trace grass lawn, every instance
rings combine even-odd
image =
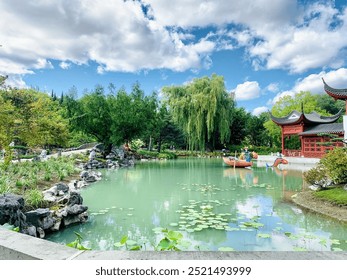
[[[324,190],[317,192],[314,193],[315,197],[319,198],[320,199],[328,201],[334,204],[339,205],[347,206],[347,191],[342,188],[334,188],[332,189]]]

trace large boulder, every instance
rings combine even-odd
[[[67,204],[68,206],[72,206],[76,204],[78,205],[82,205],[83,203],[83,199],[81,195],[77,192],[70,192],[70,196],[68,201]]]
[[[22,212],[22,210],[24,206],[24,201],[23,197],[18,195],[12,194],[5,194],[0,196],[0,225],[7,223],[12,224],[10,225],[20,226],[25,223],[25,216]]]
[[[25,213],[27,223],[32,225],[38,228],[42,228],[44,230],[51,228],[54,224],[54,219],[53,219],[51,211],[47,208],[43,209],[44,208],[41,208],[31,211]]]

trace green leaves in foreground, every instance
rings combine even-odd
[[[82,245],[81,242],[83,238],[82,237],[79,233],[75,232],[73,233],[76,235],[76,239],[72,242],[67,244],[67,246],[80,250],[92,250],[89,248],[87,248]]]
[[[124,247],[128,250],[133,251],[137,251],[141,250],[142,246],[137,243],[136,241],[128,239],[128,236],[123,236],[120,241],[115,243],[114,246],[118,248]]]
[[[161,231],[164,233],[164,238],[160,240],[160,241],[156,247],[157,250],[162,251],[181,251],[178,247],[178,246],[181,241],[183,237],[183,235],[179,232],[165,229]]]

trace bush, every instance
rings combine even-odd
[[[304,173],[304,179],[307,183],[314,184],[322,180],[326,180],[327,179],[326,170],[322,164],[318,164],[318,166],[309,170],[305,172]]]
[[[347,183],[347,149],[345,148],[335,148],[335,149],[331,151],[327,154],[320,160],[320,164],[322,164],[326,170],[326,175],[336,184]]]

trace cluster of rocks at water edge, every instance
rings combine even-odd
[[[75,180],[69,184],[61,183],[57,183],[49,189],[43,192],[44,200],[51,205],[55,206],[50,208],[39,208],[35,210],[25,212],[25,201],[22,196],[13,194],[5,194],[0,196],[0,225],[8,224],[18,228],[20,232],[26,234],[37,237],[44,238],[47,233],[57,231],[72,224],[84,222],[88,220],[88,207],[83,205],[83,199],[79,192],[80,189],[88,185],[88,183],[97,181],[101,179],[101,175],[99,172],[91,171],[82,171],[80,175],[81,180]]]
[[[83,169],[91,169],[106,168],[110,168],[129,167],[134,166],[135,162],[135,155],[128,151],[126,151],[122,148],[113,148],[109,154],[104,159],[101,155],[103,152],[103,147],[100,147],[100,145],[96,145],[89,153],[89,158],[88,162],[84,163],[82,166]]]

